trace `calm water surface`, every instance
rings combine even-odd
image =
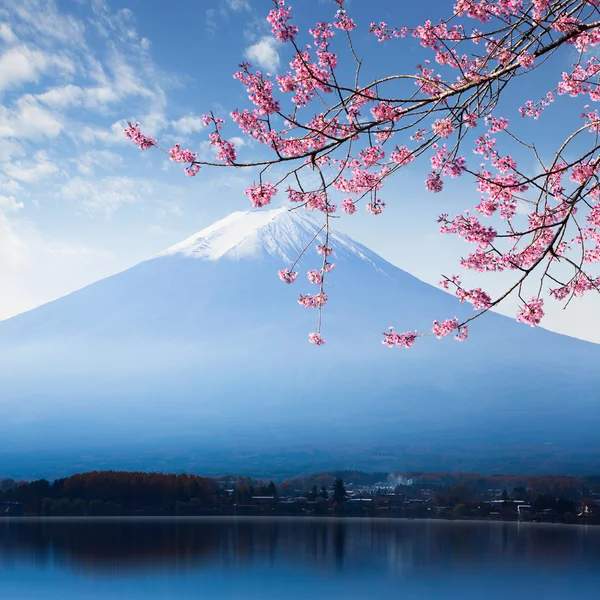
[[[5,600],[56,599],[64,600],[111,599],[147,600],[178,598],[244,599],[375,598],[463,599],[585,599],[600,598],[600,528],[533,524],[375,520],[201,518],[197,519],[90,519],[0,520],[0,599]]]

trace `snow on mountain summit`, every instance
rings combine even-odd
[[[159,256],[166,256],[178,254],[193,258],[214,261],[224,258],[235,260],[246,259],[255,259],[267,255],[289,262],[294,262],[300,253],[312,242],[323,244],[325,237],[323,223],[301,209],[293,210],[284,207],[266,211],[262,210],[242,211],[235,212],[186,239],[162,252]],[[337,259],[352,256],[368,260],[369,251],[343,234],[330,230],[329,244],[333,249]]]

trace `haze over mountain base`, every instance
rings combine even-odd
[[[272,475],[345,468],[369,470],[406,470],[410,469],[588,473],[600,470],[600,346],[520,324],[492,313],[473,323],[468,341],[419,339],[410,350],[383,347],[381,333],[392,323],[397,330],[430,330],[432,321],[472,315],[472,307],[392,266],[371,251],[341,234],[332,235],[335,267],[326,290],[330,299],[323,310],[325,347],[309,346],[306,335],[316,327],[316,312],[295,302],[300,294],[318,290],[306,280],[306,269],[319,268],[321,259],[311,247],[299,265],[299,280],[288,286],[278,279],[276,270],[288,267],[322,227],[303,212],[280,210],[236,213],[152,259],[39,308],[0,323],[0,454],[1,476],[56,476],[93,468],[177,470],[207,474],[238,472],[250,475]]]

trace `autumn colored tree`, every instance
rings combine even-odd
[[[318,309],[318,325],[308,341],[321,346],[321,309],[326,303],[325,281],[333,267],[329,225],[338,209],[351,216],[362,203],[372,215],[381,215],[387,203],[384,187],[388,179],[419,160],[431,166],[423,186],[428,193],[442,194],[447,178],[468,177],[474,185],[473,212],[439,215],[439,233],[457,236],[474,247],[459,263],[463,269],[488,274],[513,274],[504,292],[494,297],[480,287],[468,289],[457,274],[442,274],[440,285],[473,306],[476,314],[460,322],[456,317],[434,322],[430,332],[384,332],[383,344],[408,348],[422,335],[467,337],[468,323],[517,293],[522,303],[515,319],[536,327],[544,317],[544,303],[550,298],[568,305],[573,297],[600,290],[600,219],[599,150],[600,116],[591,105],[600,99],[598,80],[600,64],[590,51],[600,43],[600,0],[448,0],[448,16],[435,24],[429,20],[416,27],[393,27],[375,20],[368,28],[359,26],[345,8],[344,0],[332,0],[338,9],[330,22],[320,22],[307,32],[300,32],[284,0],[275,0],[267,19],[277,40],[290,46],[292,57],[287,71],[274,75],[257,70],[245,61],[233,76],[247,89],[249,105],[231,112],[229,118],[245,135],[264,146],[270,154],[265,159],[240,158],[234,144],[225,137],[225,119],[211,112],[203,116],[216,157],[214,161],[198,160],[198,154],[177,145],[165,150],[173,161],[186,164],[185,172],[192,177],[205,165],[260,169],[257,180],[245,190],[252,207],[267,206],[276,194],[284,192],[295,207],[323,213],[323,227],[316,248],[321,257],[319,266],[306,273],[316,292],[301,294],[299,304]],[[368,33],[384,44],[401,44],[414,37],[423,48],[423,56],[412,72],[394,73],[372,80],[365,77],[366,63],[355,53],[354,36]],[[545,137],[553,122],[567,114],[581,120],[555,147],[548,150]],[[157,141],[142,133],[139,123],[128,125],[124,134],[141,148],[160,147]],[[292,283],[299,275],[294,269],[307,246],[294,263],[278,271],[283,282]],[[536,138],[519,135],[523,120],[535,121]],[[535,74],[542,66],[551,85],[540,89]],[[574,58],[569,68],[563,68],[569,51]]]

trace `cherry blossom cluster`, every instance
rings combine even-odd
[[[156,145],[157,141],[150,137],[141,133],[140,128],[140,123],[136,122],[135,126],[128,122],[128,127],[123,130],[125,137],[130,140],[135,144],[142,150],[145,150]]]
[[[272,183],[267,182],[261,183],[246,188],[245,193],[254,208],[260,208],[271,203],[272,197],[276,194],[277,190]]]

